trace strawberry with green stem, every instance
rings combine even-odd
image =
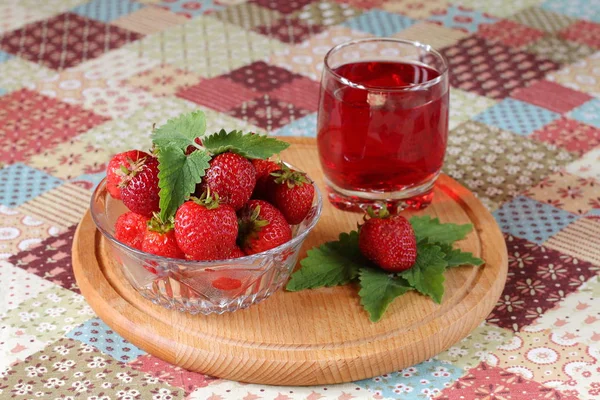
[[[121,199],[120,186],[124,178],[128,176],[136,167],[140,161],[150,156],[148,153],[137,150],[132,150],[120,153],[112,157],[108,164],[106,172],[107,177],[106,180],[106,188],[111,196],[116,199]]]
[[[238,230],[237,217],[234,209],[228,205],[220,204],[218,195],[206,191],[200,198],[191,198],[180,206],[176,212],[174,221],[175,235],[179,248],[185,253],[186,258],[201,261],[228,259],[236,245]]]
[[[123,178],[119,186],[122,201],[129,210],[145,216],[149,218],[153,216],[153,213],[158,212],[160,208],[159,203],[159,162],[155,157],[149,156],[138,160]]]
[[[386,271],[395,272],[407,270],[413,266],[417,257],[417,243],[413,227],[407,219],[399,215],[391,215],[384,205],[377,213],[370,206],[368,210],[369,218],[360,226],[359,233],[359,247],[362,254],[370,260]]]
[[[301,223],[306,217],[311,210],[314,196],[314,187],[312,183],[305,173],[293,170],[282,163],[280,170],[271,173],[271,178],[268,183],[267,188],[267,196],[269,201],[279,209],[284,216],[288,223],[293,225]]]
[[[174,223],[172,219],[164,223],[156,213],[148,222],[143,238],[141,250],[145,252],[164,257],[172,258],[184,259],[184,254],[177,244],[174,228]]]
[[[206,174],[198,188],[197,193],[202,193],[208,189],[219,196],[220,202],[231,206],[237,211],[247,203],[251,196],[256,183],[256,170],[250,161],[246,158],[231,152],[226,152],[216,156],[209,162],[210,166],[206,172]]]
[[[246,206],[239,213],[239,240],[240,246],[246,254],[254,254],[272,249],[289,241],[292,237],[291,229],[282,213],[275,207],[266,201],[260,200],[250,200]]]

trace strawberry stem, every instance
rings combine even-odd
[[[204,146],[200,145],[199,144],[194,141],[196,140],[192,141],[191,145],[197,149],[198,150],[202,151],[206,151],[206,148]]]
[[[309,179],[307,178],[306,174],[298,171],[292,170],[286,165],[282,162],[280,162],[281,169],[278,171],[273,171],[270,175],[276,178],[275,181],[278,184],[287,184],[288,188],[292,188],[295,186],[301,186],[306,183],[310,183]]]
[[[199,198],[195,197],[189,198],[196,203],[205,207],[210,210],[219,207],[219,195],[216,193],[211,193],[210,189],[208,186],[207,189],[203,192]]]
[[[371,206],[368,207],[367,212],[368,216],[372,218],[376,218],[383,219],[390,217],[390,213],[387,208],[387,204],[383,204],[380,208],[377,209],[377,211]]]
[[[239,244],[243,246],[245,242],[251,239],[256,238],[258,234],[262,229],[264,227],[268,225],[270,221],[259,218],[260,212],[260,205],[257,205],[252,211],[249,217],[241,218],[238,219],[238,223],[239,235],[240,243]]]
[[[169,218],[167,221],[163,221],[159,214],[160,213],[154,213],[152,218],[147,222],[148,229],[160,233],[167,233],[173,229],[174,229],[174,221],[173,217]]]

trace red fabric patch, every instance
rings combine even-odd
[[[589,21],[580,20],[564,29],[559,34],[560,37],[566,40],[584,44],[596,49],[600,49],[600,24]]]
[[[582,155],[600,144],[600,129],[564,117],[550,123],[532,134],[533,139],[553,144],[566,150],[577,154]]]
[[[297,75],[283,68],[268,64],[262,61],[258,61],[234,70],[225,75],[235,82],[244,85],[249,88],[262,92],[270,92],[284,85],[293,81]]]
[[[75,66],[83,62],[97,57],[112,49],[118,48],[141,37],[141,34],[130,31],[71,13],[63,13],[47,20],[37,21],[3,35],[0,41],[0,48],[7,52],[56,70],[61,70]]]
[[[260,97],[261,94],[243,85],[234,82],[226,77],[223,76],[205,80],[197,84],[187,88],[178,91],[176,96],[221,112],[226,112],[240,105],[246,101]]]
[[[440,50],[448,59],[450,66],[450,82],[452,86],[484,96],[496,99],[502,99],[508,96],[514,89],[525,86],[529,82],[543,78],[549,72],[560,68],[560,65],[550,60],[544,59],[532,54],[515,50],[500,43],[492,43],[475,35],[461,40],[454,45]]]
[[[241,105],[230,111],[229,114],[239,119],[246,120],[252,124],[263,128],[269,131],[276,129],[304,116],[310,113],[308,110],[296,107],[292,104],[282,101],[268,95],[265,95],[259,98],[245,102]]]
[[[570,293],[575,292],[581,284],[596,274],[597,267],[587,262],[579,260],[559,252],[514,236],[505,235],[508,252],[509,270],[504,290],[496,306],[487,319],[488,322],[504,328],[516,331],[532,323],[542,314],[553,307]]]
[[[491,41],[496,41],[508,46],[521,47],[539,39],[545,35],[542,31],[526,26],[513,21],[504,19],[492,24],[484,24],[480,25],[477,35],[485,38]]]
[[[474,400],[495,399],[504,399],[553,400],[576,400],[577,396],[570,396],[531,380],[528,380],[515,373],[509,372],[501,368],[491,366],[483,362],[476,367],[469,370],[467,374],[459,379],[451,386],[443,390],[440,396],[435,398],[438,400],[445,400],[468,399]]]
[[[297,107],[313,112],[317,112],[319,97],[320,87],[319,83],[305,77],[299,77],[290,83],[279,88],[273,91],[271,95],[278,99],[292,104]]]
[[[0,141],[3,145],[0,149],[0,161],[8,163],[23,161],[50,148],[67,141],[76,136],[110,119],[73,105],[24,89],[22,89],[0,97]]]
[[[325,29],[325,27],[320,25],[308,25],[298,19],[282,19],[272,24],[255,27],[254,30],[264,35],[277,39],[282,42],[292,44],[296,44],[302,42],[312,36],[319,33]]]
[[[252,0],[248,3],[253,3],[272,10],[275,10],[283,14],[289,14],[299,10],[305,6],[316,1],[317,0],[287,0],[283,1],[279,0]]]
[[[557,83],[545,80],[539,80],[526,87],[519,88],[511,93],[511,97],[516,99],[536,105],[561,114],[565,113],[575,108],[592,99],[590,95],[563,86]]]
[[[158,358],[148,354],[140,357],[128,364],[135,369],[149,374],[171,385],[184,389],[188,394],[197,388],[206,386],[212,381],[218,379],[205,375],[188,371],[184,369],[165,362]]]
[[[8,261],[16,266],[67,289],[80,293],[80,291],[75,280],[72,267],[71,256],[71,249],[76,226],[72,226],[68,230],[56,237],[49,237],[33,248],[23,251],[9,258]]]

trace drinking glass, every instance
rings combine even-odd
[[[325,57],[320,94],[317,131],[317,139],[320,159],[329,193],[329,200],[337,207],[345,210],[362,211],[372,205],[379,206],[386,204],[389,210],[396,212],[407,207],[422,209],[432,201],[434,183],[441,170],[447,145],[448,123],[448,63],[442,55],[428,45],[405,40],[386,38],[374,38],[351,41],[332,48]]]

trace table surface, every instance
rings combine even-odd
[[[596,0],[464,0],[452,5],[443,0],[293,0],[169,0],[50,0],[1,0],[0,11],[0,398],[80,396],[84,398],[201,399],[437,398],[442,399],[597,399],[600,395],[600,281],[600,2]],[[150,127],[186,111],[201,109],[207,114],[209,130],[227,127],[288,136],[315,136],[318,83],[324,53],[334,45],[354,38],[389,36],[422,41],[440,49],[451,64],[450,134],[445,171],[476,193],[494,215],[504,233],[509,253],[509,276],[501,299],[487,320],[466,339],[432,359],[408,369],[368,380],[327,387],[293,388],[246,385],[189,372],[170,366],[123,340],[95,316],[79,292],[72,273],[70,255],[73,232],[111,155],[129,148],[149,148]]]

